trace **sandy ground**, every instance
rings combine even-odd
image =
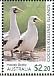
[[[9,61],[13,62],[14,61],[18,61],[23,62],[21,61],[30,62],[35,62],[44,61],[45,63],[46,59],[46,51],[42,52],[38,51],[39,52],[34,52],[32,53],[32,57],[30,57],[30,54],[26,54],[24,53],[22,57],[25,58],[25,57],[29,59],[27,60],[20,60],[20,56],[18,51],[18,53],[14,53],[14,58],[11,58],[11,53],[9,51],[5,51],[4,53],[5,57],[4,55],[4,61]]]

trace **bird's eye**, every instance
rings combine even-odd
[[[37,18],[33,18],[36,20],[37,20]]]
[[[38,19],[36,18],[34,18],[33,21],[34,22]]]
[[[16,13],[17,8],[14,8],[13,12]]]

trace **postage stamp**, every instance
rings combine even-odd
[[[39,1],[4,1],[2,2],[3,8],[2,6],[3,13],[2,17],[4,22],[3,23],[3,29],[4,27],[2,34],[3,37],[2,41],[3,49],[1,53],[2,53],[1,58],[3,58],[2,63],[3,61],[2,66],[3,64],[2,69],[2,73],[4,74],[8,74],[6,73],[11,74],[53,74],[53,45],[52,47],[54,38],[53,35],[53,8],[54,4],[53,1],[41,1],[37,0]]]

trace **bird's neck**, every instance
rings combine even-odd
[[[28,29],[30,30],[31,29],[35,29],[36,28],[35,24],[28,22]]]
[[[12,13],[10,13],[10,32],[13,28],[13,30],[16,29],[17,30],[18,29],[17,26],[16,18],[16,14]]]
[[[10,30],[9,35],[13,37],[14,36],[18,37],[20,34],[20,32],[17,25],[16,18],[16,14],[12,13],[10,13]]]
[[[32,23],[28,23],[28,27],[27,30],[30,34],[31,36],[31,34],[34,35],[38,35],[38,31],[36,26],[34,26],[36,25]]]

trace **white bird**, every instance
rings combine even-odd
[[[38,31],[36,25],[35,27],[35,22],[44,22],[41,20],[36,16],[31,16],[29,19],[28,23],[28,27],[26,31],[26,32],[23,33],[20,37],[20,39],[17,45],[14,49],[17,48],[18,45],[18,49],[21,53],[21,50],[23,52],[27,51],[32,52],[37,43],[38,39]]]
[[[3,43],[4,49],[2,50],[7,51],[8,51],[12,50],[15,45],[16,45],[20,38],[20,33],[19,29],[17,25],[16,18],[16,13],[19,13],[24,11],[20,9],[15,6],[14,6],[10,8],[10,30],[6,33],[4,35],[4,39]]]

